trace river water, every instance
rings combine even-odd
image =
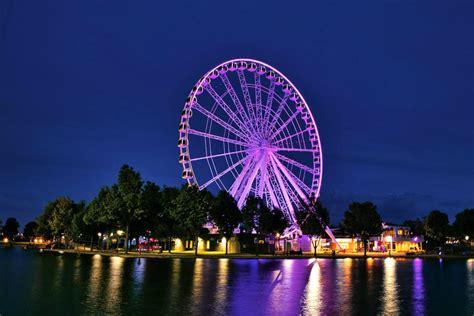
[[[396,314],[437,315],[474,315],[474,260],[372,259],[258,259],[128,259],[115,257],[46,253],[17,249],[0,249],[0,315],[100,315],[104,314],[121,315],[166,315],[170,314],[195,315],[350,315]]]

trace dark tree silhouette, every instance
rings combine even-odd
[[[303,234],[308,235],[311,239],[312,244],[314,249],[314,256],[317,257],[317,248],[319,244],[321,238],[325,233],[325,228],[329,223],[329,213],[327,208],[323,207],[322,203],[317,199],[314,206],[303,203],[302,204],[298,213],[297,214],[297,222],[301,229]]]
[[[36,236],[37,231],[38,227],[38,223],[35,221],[31,221],[26,224],[23,231],[23,236],[26,238],[30,239]]]
[[[237,203],[233,197],[226,191],[220,191],[217,196],[215,200],[215,206],[212,210],[211,214],[211,218],[219,229],[219,231],[226,239],[225,250],[227,256],[228,253],[228,246],[229,240],[232,236],[235,228],[238,226],[242,219],[242,214],[237,205]]]
[[[365,202],[361,203],[357,202],[353,202],[348,206],[348,210],[345,212],[342,224],[343,227],[346,232],[354,236],[358,235],[362,240],[364,247],[364,257],[366,257],[368,240],[372,236],[376,236],[382,234],[382,220],[376,209],[376,206],[370,202]]]
[[[18,230],[19,226],[20,226],[16,218],[11,217],[7,219],[4,226],[3,227],[3,234],[9,238],[9,239],[13,239],[13,237],[17,235],[19,231]]]

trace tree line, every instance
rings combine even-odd
[[[97,238],[99,243],[103,244],[102,239],[119,231],[124,233],[124,250],[128,253],[130,245],[129,240],[142,236],[153,237],[166,243],[167,248],[170,252],[173,237],[192,241],[197,254],[199,237],[206,238],[209,231],[202,226],[212,221],[219,229],[219,233],[226,238],[226,253],[228,253],[228,242],[237,227],[243,232],[255,232],[259,234],[282,233],[289,223],[281,210],[268,208],[259,197],[250,197],[245,207],[240,211],[234,198],[225,191],[221,191],[215,196],[206,190],[200,190],[195,186],[184,185],[180,188],[166,186],[162,188],[150,181],[143,181],[140,174],[128,165],[123,165],[119,172],[117,180],[113,185],[102,187],[90,203],[73,201],[70,197],[60,197],[48,203],[37,220],[36,233],[46,239],[68,245],[72,242],[90,240],[91,249]]]
[[[209,231],[202,226],[210,222],[216,225],[226,241],[225,248],[228,254],[228,243],[237,227],[244,233],[255,233],[261,236],[272,234],[278,236],[282,234],[289,223],[283,212],[277,208],[269,209],[261,198],[251,196],[241,211],[233,197],[225,191],[220,191],[215,196],[206,190],[200,190],[195,186],[184,185],[180,188],[166,186],[162,188],[150,181],[144,181],[139,173],[128,165],[123,165],[119,172],[116,183],[101,188],[97,195],[88,204],[84,201],[75,202],[70,197],[60,197],[48,203],[36,222],[31,222],[26,225],[23,234],[25,238],[40,236],[46,239],[65,244],[89,242],[91,249],[95,243],[102,245],[106,236],[111,236],[119,231],[124,234],[124,249],[128,253],[130,245],[129,240],[141,236],[152,237],[161,241],[171,253],[172,238],[191,240],[197,254],[199,237],[206,239]],[[447,214],[437,210],[432,211],[424,218],[404,221],[401,225],[408,226],[414,235],[424,235],[430,247],[442,246],[448,236],[462,241],[466,236],[474,237],[474,209],[466,209],[456,215],[454,223],[450,226]],[[352,236],[361,238],[366,252],[369,238],[382,234],[382,219],[375,205],[370,202],[354,202],[349,205],[340,224],[344,232]],[[319,200],[311,204],[301,203],[300,209],[296,214],[296,219],[302,233],[311,237],[315,251],[321,238],[325,233],[325,228],[330,222],[329,213]],[[19,223],[13,218],[8,218],[4,225],[0,224],[3,236],[12,239],[19,231]],[[109,248],[110,237],[106,241]]]

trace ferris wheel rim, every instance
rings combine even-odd
[[[319,165],[318,184],[314,193],[312,187],[309,192],[313,192],[315,197],[319,198],[322,183],[323,173],[323,159],[321,142],[318,128],[312,112],[309,108],[308,104],[301,93],[291,80],[273,66],[259,60],[250,58],[237,58],[225,61],[215,66],[204,74],[197,82],[188,96],[192,101],[196,96],[198,91],[203,88],[203,86],[207,79],[221,67],[234,63],[243,63],[241,62],[253,63],[265,67],[269,70],[273,71],[287,82],[298,96],[300,100],[308,110],[307,113],[309,116],[312,123],[312,127],[315,131],[317,136],[317,142],[319,150]],[[192,173],[193,177],[187,179],[189,184],[197,184],[201,189],[201,186],[205,188],[214,181],[210,182],[210,180],[200,186],[193,168],[193,159],[190,159],[187,169],[189,169]],[[247,156],[237,162],[241,164],[244,159],[250,157]],[[190,157],[189,148],[189,140],[187,146],[187,151]],[[188,130],[185,135],[188,136]],[[238,141],[233,140],[236,144]],[[204,160],[205,157],[199,158]],[[226,155],[226,153],[220,155]],[[211,156],[206,158],[212,158]],[[281,141],[280,139],[277,143]]]

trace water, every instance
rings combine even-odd
[[[286,315],[311,314],[342,315],[359,314],[474,315],[474,260],[368,259],[317,259],[276,260],[262,259],[126,259],[118,257],[82,256],[67,254],[39,253],[17,249],[0,249],[0,312],[1,316],[35,314],[48,315],[105,314],[162,315],[166,314],[207,315]]]

